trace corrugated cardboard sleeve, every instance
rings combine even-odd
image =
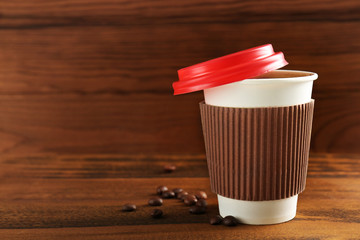
[[[281,199],[291,197],[301,192],[305,189],[314,104],[314,100],[305,104],[282,107],[248,108],[237,108],[210,106],[201,101],[200,108],[211,186],[212,191],[223,196],[235,199],[256,201]]]

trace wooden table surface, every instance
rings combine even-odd
[[[179,156],[113,155],[72,155],[2,156],[0,162],[0,239],[211,239],[360,239],[360,156],[344,155],[311,154],[306,191],[299,196],[297,217],[288,223],[265,226],[256,226],[240,225],[236,227],[213,226],[208,223],[210,216],[218,214],[216,195],[210,192],[208,175],[205,158],[201,155]],[[164,217],[160,219],[151,219],[150,214],[152,207],[147,206],[147,201],[154,193],[157,185],[166,185],[170,188],[180,187],[190,192],[205,190],[209,196],[207,213],[202,215],[190,215],[187,207],[177,200],[165,200],[164,205],[160,207],[164,212]],[[121,212],[121,206],[128,202],[136,204],[138,209],[134,212]],[[178,166],[174,173],[164,173],[161,166],[170,162]]]

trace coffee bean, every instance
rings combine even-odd
[[[201,206],[192,206],[191,208],[190,206],[189,212],[193,214],[202,214],[206,212],[206,208]]]
[[[179,193],[183,192],[183,189],[181,188],[176,188],[174,189],[173,190],[174,194],[175,192],[175,196],[176,198],[179,194]]]
[[[222,218],[220,215],[216,215],[216,216],[210,218],[210,224],[213,225],[217,225],[221,224],[223,219]]]
[[[178,194],[177,197],[179,200],[183,202],[187,195],[190,195],[186,192],[182,192]]]
[[[193,195],[187,195],[184,199],[185,206],[186,205],[188,206],[195,205],[197,201],[197,198]]]
[[[129,212],[136,210],[136,205],[128,203],[128,204],[123,205],[122,210],[122,211]]]
[[[161,196],[164,198],[169,199],[170,198],[174,198],[175,197],[175,193],[172,191],[166,190],[168,191],[164,191]]]
[[[163,211],[159,209],[155,209],[151,212],[151,216],[154,218],[161,218],[163,214]]]
[[[205,199],[200,199],[196,202],[196,206],[203,207],[207,207],[207,203]]]
[[[197,199],[207,199],[207,195],[206,192],[202,191],[200,191],[195,194],[195,195]]]
[[[225,226],[236,226],[238,223],[237,219],[235,217],[231,216],[227,216],[222,220],[224,221],[222,221]]]
[[[161,206],[163,204],[163,200],[161,198],[157,197],[149,199],[148,204],[151,206]]]
[[[177,198],[181,200],[182,202],[184,199],[188,194],[189,193],[184,191],[180,193],[177,195]]]
[[[164,166],[164,171],[168,173],[170,173],[176,170],[176,166],[174,165],[169,164]]]
[[[163,192],[168,190],[169,189],[165,186],[159,186],[156,190],[156,191],[158,195],[162,195]]]

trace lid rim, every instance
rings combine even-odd
[[[223,85],[226,84],[252,78],[253,79],[257,76],[281,68],[288,64],[282,52],[277,52],[275,53],[271,44],[267,44],[223,56],[200,63],[178,70],[179,81],[173,82],[174,95],[183,94]]]
[[[239,71],[243,68],[245,68],[253,66],[256,64],[260,65],[263,64],[271,64],[270,59],[276,57],[280,57],[284,54],[281,52],[276,52],[274,54],[260,58],[254,59],[255,60],[251,62],[247,62],[240,64],[232,65],[226,68],[221,69],[217,71],[212,72],[208,72],[201,75],[193,75],[193,77],[184,77],[180,80],[177,82],[184,82],[184,84],[187,82],[195,81],[197,80],[202,81],[207,78],[211,78],[218,75],[223,75],[227,72],[232,71]]]
[[[180,86],[175,89],[174,94],[175,95],[185,94],[188,93],[196,91],[200,91],[206,89],[220,86],[231,83],[238,82],[246,80],[251,80],[255,78],[252,78],[257,76],[277,69],[281,67],[275,67],[267,69],[269,70],[265,72],[261,72],[260,74],[255,74],[254,76],[250,75],[243,79],[239,79],[232,81],[231,80],[229,81],[224,80],[220,81],[219,79],[213,80],[213,81],[200,84],[194,84],[186,86]],[[236,74],[233,74],[232,77],[235,78]],[[284,67],[286,65],[285,63]]]

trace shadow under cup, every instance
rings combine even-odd
[[[219,211],[221,216],[233,215],[242,223],[259,225],[280,223],[293,219],[296,214],[297,200],[298,196],[305,188],[313,113],[314,102],[311,97],[313,81],[317,79],[317,74],[303,71],[276,70],[253,79],[249,79],[204,90],[205,102],[200,103],[201,114],[208,166],[212,191],[218,195]]]

